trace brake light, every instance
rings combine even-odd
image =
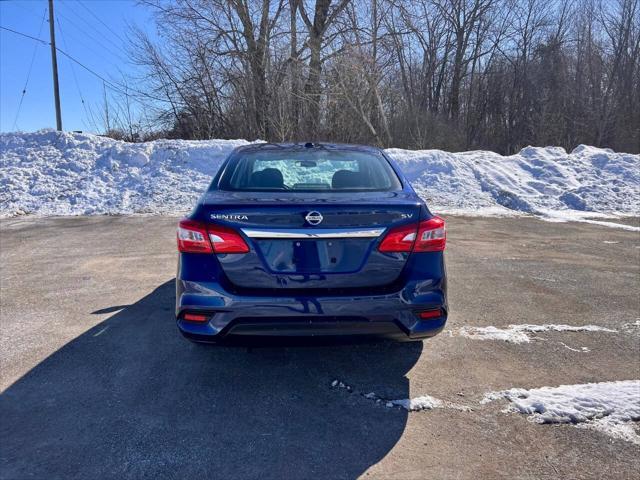
[[[207,234],[206,225],[190,220],[185,219],[180,221],[177,232],[177,237],[178,249],[180,252],[191,253],[212,253],[212,247]]]
[[[441,217],[435,216],[428,220],[420,222],[417,238],[413,250],[415,252],[440,251],[444,251],[446,244],[446,232],[445,221]]]
[[[249,253],[249,248],[248,246],[240,234],[231,228],[218,225],[208,225],[208,231],[209,237],[215,253]]]
[[[412,249],[415,241],[418,228],[418,224],[411,224],[398,227],[391,229],[384,238],[379,247],[379,251],[384,252],[410,252]]]
[[[240,234],[231,228],[218,225],[209,225],[186,219],[179,222],[177,234],[178,250],[185,253],[248,253],[250,249]]]
[[[444,219],[436,216],[416,224],[405,225],[391,229],[384,238],[378,249],[382,252],[415,252],[444,251],[446,243],[446,232]]]

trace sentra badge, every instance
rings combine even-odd
[[[248,216],[246,215],[232,214],[211,214],[211,216],[210,216],[212,220],[248,220]]]

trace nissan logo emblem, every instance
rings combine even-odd
[[[305,219],[310,225],[314,225],[314,226],[319,224],[323,221],[323,217],[321,213],[316,211],[311,211],[306,215]]]

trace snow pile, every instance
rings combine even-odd
[[[22,213],[50,215],[157,213],[182,214],[189,210],[208,185],[223,160],[234,147],[249,143],[243,140],[217,140],[199,141],[165,140],[134,144],[88,134],[60,133],[45,130],[33,133],[0,133],[0,216],[9,216]],[[640,210],[640,156],[615,152],[581,145],[569,154],[559,147],[526,148],[517,154],[506,157],[487,151],[452,153],[435,150],[416,151],[393,149],[386,150],[400,165],[417,191],[435,211],[481,214],[525,212],[557,217],[559,211],[575,214],[560,219],[592,212],[588,216],[596,216],[597,212],[612,214],[638,214]]]
[[[192,208],[227,155],[236,147],[249,143],[243,140],[222,140],[200,141],[164,140],[133,144],[88,134],[58,133],[53,130],[32,133],[0,134],[0,148],[2,157],[0,165],[0,215],[4,216],[22,213],[32,213],[44,215],[57,215],[153,213],[182,214]]]
[[[640,437],[636,431],[637,426],[632,423],[640,421],[640,381],[634,380],[570,385],[562,385],[558,387],[545,387],[528,390],[518,388],[497,392],[488,393],[481,403],[487,403],[500,398],[507,398],[512,404],[509,410],[532,416],[532,420],[538,423],[575,424],[584,428],[595,429],[614,437],[640,444]]]
[[[492,326],[482,327],[462,327],[456,331],[456,335],[477,340],[500,340],[512,343],[527,343],[531,341],[531,336],[527,333],[535,333],[549,331],[561,332],[565,331],[574,332],[602,332],[617,333],[616,330],[594,325],[585,325],[577,326],[558,324],[544,324],[540,325],[524,324],[510,325],[505,328],[501,328]]]
[[[640,211],[640,155],[617,153],[610,150],[581,145],[568,154],[562,147],[526,147],[517,154],[505,157],[489,151],[476,151],[457,153],[449,153],[437,150],[412,151],[393,149],[386,150],[400,165],[419,194],[436,210],[468,210],[487,209],[495,211],[497,207],[529,213],[550,214],[558,210],[568,210],[636,214]]]

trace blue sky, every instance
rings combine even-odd
[[[153,26],[149,10],[132,0],[53,0],[56,19],[56,45],[106,79],[120,78],[119,69],[126,74],[132,72],[133,67],[127,59],[126,36],[131,24],[152,32]],[[0,132],[19,130],[31,131],[46,127],[55,128],[55,110],[54,106],[50,47],[37,42],[0,29]],[[58,53],[58,60],[63,130],[96,131],[94,125],[85,113],[81,99],[85,99],[85,105],[98,112],[103,93],[102,81],[79,66]],[[0,0],[0,25],[38,38],[49,41],[49,32],[47,0]],[[34,58],[32,70],[16,126],[14,122],[32,58]]]

